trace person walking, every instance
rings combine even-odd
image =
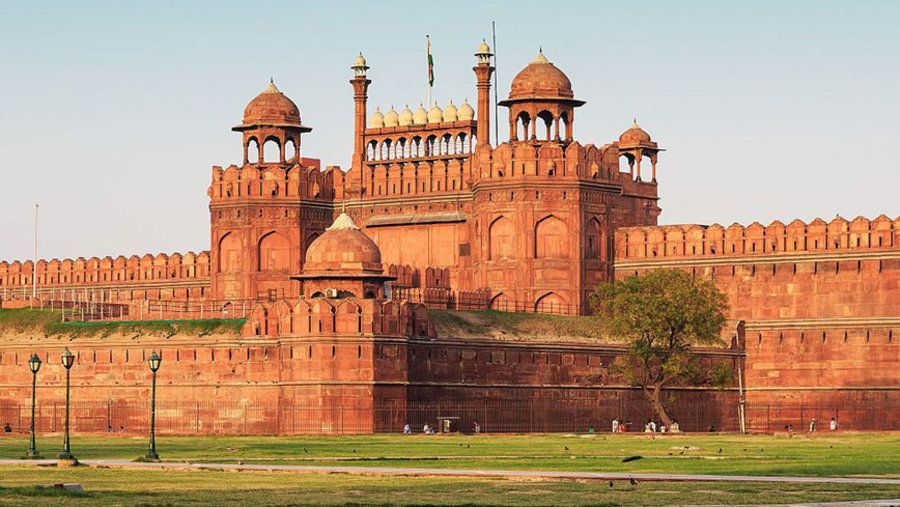
[[[619,422],[618,417],[612,420],[612,433],[618,433],[619,431]]]
[[[814,433],[816,430],[816,419],[814,418],[812,418],[810,423],[809,430],[810,433]]]
[[[838,427],[838,424],[835,417],[832,417],[830,421],[829,426],[830,431],[836,431]]]

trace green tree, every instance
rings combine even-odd
[[[690,346],[708,346],[721,344],[721,333],[726,320],[727,305],[725,297],[708,278],[695,277],[681,270],[661,269],[648,271],[643,276],[632,276],[620,281],[599,286],[592,299],[603,324],[611,334],[627,340],[628,346],[627,352],[618,358],[613,365],[614,369],[622,374],[631,385],[640,387],[658,416],[668,427],[672,422],[661,401],[661,391],[676,380],[696,380],[701,374],[701,363],[690,351]]]

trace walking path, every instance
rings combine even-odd
[[[534,478],[594,480],[626,480],[630,479],[648,481],[784,483],[826,483],[900,485],[900,479],[841,477],[805,477],[693,474],[625,473],[548,471],[523,470],[459,469],[346,466],[314,466],[292,465],[162,462],[135,462],[128,460],[81,460],[82,465],[130,468],[161,469],[179,469],[312,472],[328,472],[366,474],[381,474],[411,476],[517,477]],[[52,459],[34,460],[20,460],[0,459],[0,465],[54,465],[57,461]],[[886,505],[898,505],[900,501],[894,501]]]

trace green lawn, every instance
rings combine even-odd
[[[448,468],[477,468],[651,473],[700,473],[719,474],[900,477],[900,434],[827,434],[823,433],[813,437],[799,436],[682,435],[651,438],[643,434],[621,435],[447,435],[400,435],[241,437],[162,437],[158,439],[158,449],[162,459],[175,461],[316,464],[419,467]],[[75,437],[71,440],[73,452],[81,459],[117,458],[135,458],[145,453],[146,439],[125,437]],[[0,438],[0,458],[19,458],[29,444],[26,437]],[[61,437],[40,437],[37,446],[46,456],[53,457],[61,445]],[[640,455],[644,459],[623,463],[622,457]]]
[[[104,469],[100,468],[56,469],[36,469],[25,467],[0,467],[0,504],[5,507],[42,505],[106,507],[119,506],[213,506],[282,507],[290,505],[558,505],[663,505],[675,503],[697,504],[778,503],[805,501],[829,501],[886,498],[900,498],[900,486],[794,485],[731,483],[665,483],[641,482],[634,486],[622,481],[609,488],[608,482],[586,481],[512,480],[502,479],[368,476],[341,474],[268,472],[178,471]],[[86,495],[67,495],[37,490],[32,485],[74,481],[85,487]]]

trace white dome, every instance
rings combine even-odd
[[[381,113],[379,108],[376,108],[376,111],[372,115],[369,122],[369,128],[380,128],[384,127],[384,115]]]
[[[427,115],[427,119],[428,123],[441,123],[443,119],[443,112],[441,108],[435,103],[433,107],[428,111]]]
[[[454,122],[458,120],[458,112],[456,107],[451,100],[450,102],[443,111],[443,122]]]
[[[481,44],[480,44],[476,53],[474,54],[479,55],[490,55],[490,48],[488,44],[487,45],[486,40],[483,40]]]
[[[414,114],[413,123],[417,125],[425,125],[428,121],[427,111],[426,111],[420,102],[420,105]]]
[[[384,115],[384,127],[395,127],[399,125],[399,117],[397,113],[392,106],[391,110]]]
[[[361,52],[360,52],[358,56],[356,58],[354,63],[354,67],[365,67],[366,65],[366,61]]]
[[[414,124],[414,116],[411,110],[410,110],[407,105],[399,115],[399,126],[408,126]]]
[[[458,120],[463,121],[470,121],[474,119],[474,111],[466,99],[463,103],[458,110]]]

